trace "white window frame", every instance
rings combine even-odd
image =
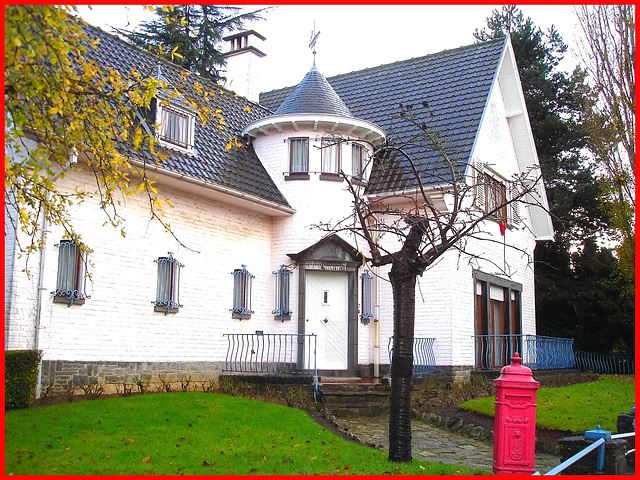
[[[339,175],[341,168],[341,144],[339,140],[332,138],[321,138],[321,173],[331,175]]]
[[[360,180],[364,180],[365,172],[365,161],[367,150],[363,145],[356,143],[352,143],[352,177]]]
[[[298,175],[302,174],[307,175],[309,174],[309,137],[291,137],[289,140],[289,153],[290,159],[289,174],[294,175]]]
[[[195,114],[187,109],[181,107],[174,104],[167,104],[166,101],[158,100],[156,112],[156,124],[158,125],[156,137],[161,145],[169,148],[188,153],[194,152],[195,122]],[[185,117],[187,131],[182,139],[169,140],[167,137],[165,129],[167,125],[163,123],[163,116],[171,113]]]

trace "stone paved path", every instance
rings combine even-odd
[[[421,460],[446,463],[451,463],[492,471],[493,449],[492,445],[437,428],[416,419],[412,419],[412,453],[414,458]],[[348,428],[348,432],[354,435],[360,442],[376,444],[388,450],[388,415],[371,418],[360,417],[352,418],[337,418],[337,424]],[[560,457],[540,454],[535,456],[535,469],[543,474],[550,470],[561,462]]]

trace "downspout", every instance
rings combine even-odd
[[[374,331],[374,343],[373,347],[374,351],[374,369],[373,374],[374,378],[380,378],[380,353],[379,334],[380,336],[379,327],[379,317],[380,313],[379,296],[379,267],[373,267],[373,282],[372,289],[374,317],[373,323]]]
[[[34,339],[34,350],[39,350],[39,335],[41,319],[43,315],[43,292],[44,288],[43,283],[44,270],[46,254],[46,237],[48,226],[46,214],[43,214],[41,240],[41,246],[39,268],[39,272],[37,292],[37,298],[36,317]],[[36,398],[40,398],[42,387],[42,369],[43,363],[41,358],[40,360],[38,370],[38,376],[36,388]],[[49,199],[49,192],[47,192],[46,196],[47,202]]]
[[[43,210],[43,215],[41,235],[41,244],[38,281],[36,313],[34,339],[34,350],[39,350],[40,344],[39,334],[40,330],[41,319],[43,315],[43,305],[44,277],[46,253],[46,237],[49,227],[46,214]],[[78,157],[77,153],[74,148],[69,156],[69,160],[68,164],[52,177],[52,183],[58,180],[62,174],[68,170],[72,165],[77,163]],[[42,389],[42,367],[43,363],[41,358],[39,363],[37,384],[36,385],[36,398],[40,398]],[[50,194],[47,190],[46,197],[47,204],[50,198]]]

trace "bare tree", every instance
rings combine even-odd
[[[634,265],[635,213],[635,5],[583,5],[575,9],[584,34],[582,57],[590,82],[593,94],[585,107],[585,123],[588,133],[588,145],[604,175],[606,208],[612,219],[613,226],[621,235],[627,255],[619,249],[620,259],[632,270]]]
[[[397,144],[392,138],[377,150],[373,159],[374,170],[387,169],[409,172],[415,180],[416,189],[409,193],[390,193],[386,196],[366,196],[362,184],[352,182],[346,174],[342,174],[353,197],[353,210],[350,216],[334,223],[321,224],[316,227],[332,233],[344,232],[366,241],[372,267],[390,265],[389,277],[393,295],[393,350],[390,375],[391,383],[389,446],[389,461],[410,462],[412,458],[411,449],[411,402],[416,280],[444,253],[453,250],[475,259],[478,255],[466,250],[469,240],[476,239],[503,244],[486,230],[486,219],[498,221],[502,228],[506,228],[508,210],[512,217],[519,216],[517,204],[530,203],[541,206],[539,187],[541,180],[538,169],[520,173],[511,179],[510,195],[485,179],[480,166],[468,165],[468,161],[457,159],[429,128],[410,108],[402,107],[399,116],[414,126],[416,135]],[[425,168],[415,161],[409,152],[434,151],[439,153],[441,162],[436,166]],[[507,274],[508,265],[496,264],[498,268]],[[512,245],[524,254],[532,254]]]

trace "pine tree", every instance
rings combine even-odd
[[[117,33],[124,35],[129,41],[138,46],[157,50],[160,55],[169,59],[188,70],[196,72],[215,81],[224,80],[220,70],[226,63],[219,46],[225,34],[244,28],[244,23],[248,21],[260,20],[265,9],[248,12],[243,12],[241,7],[209,5],[177,5],[160,7],[155,10],[156,18],[141,24],[140,31],[130,32],[116,28]]]
[[[537,332],[542,335],[575,337],[579,348],[598,348],[597,353],[610,353],[615,346],[618,352],[633,352],[633,337],[623,333],[629,329],[601,328],[611,317],[611,326],[625,324],[629,311],[629,301],[633,302],[633,295],[628,294],[629,283],[619,277],[619,266],[615,256],[611,262],[601,260],[612,252],[597,247],[596,239],[609,234],[610,220],[599,197],[603,190],[602,181],[594,175],[595,169],[583,152],[587,145],[587,135],[584,123],[584,104],[590,93],[586,84],[586,73],[579,67],[570,74],[557,70],[567,47],[553,26],[547,33],[538,28],[514,4],[492,12],[485,29],[475,31],[474,36],[481,41],[510,36],[514,49],[524,95],[548,197],[556,238],[555,242],[539,242],[535,250]],[[619,291],[612,289],[607,290],[617,301],[606,301],[609,313],[600,319],[600,324],[593,323],[589,310],[597,307],[592,302],[584,303],[583,298],[601,299],[597,280],[603,276],[620,287]],[[598,269],[584,269],[578,274],[576,261],[588,262],[588,258],[600,265]],[[589,339],[594,333],[600,337],[596,344]],[[589,294],[586,289],[592,287],[593,291]]]

